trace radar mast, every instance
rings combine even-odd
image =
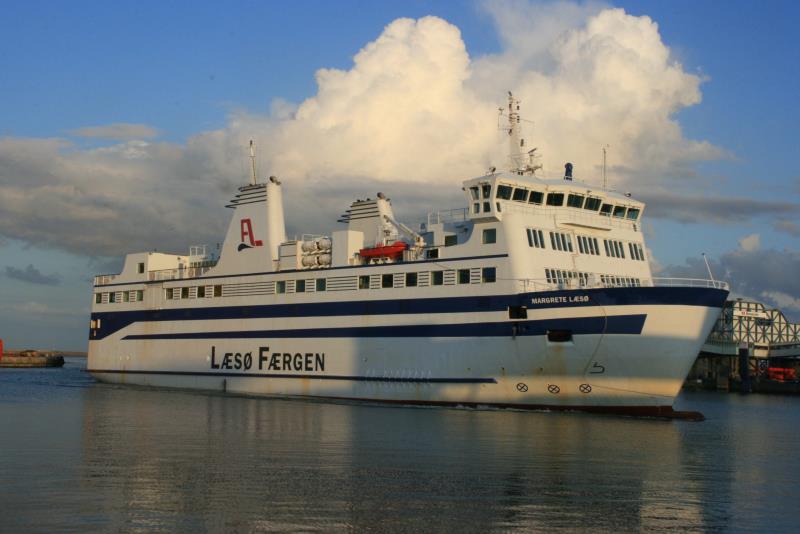
[[[520,102],[509,90],[508,95],[507,124],[503,129],[507,130],[509,141],[509,171],[519,175],[535,175],[536,171],[542,168],[542,164],[536,164],[535,161],[539,157],[536,153],[537,149],[536,147],[526,151],[526,143],[521,134]],[[499,108],[501,117],[504,113],[503,108]]]

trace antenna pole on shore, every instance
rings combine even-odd
[[[249,148],[252,172],[251,177],[251,184],[254,185],[257,183],[256,164],[256,159],[254,149],[254,143],[252,138],[249,143]]]

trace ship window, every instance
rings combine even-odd
[[[596,211],[600,208],[601,202],[600,198],[587,197],[585,201],[584,208],[588,210]]]
[[[123,302],[129,302],[130,300],[130,293],[129,291],[125,291],[124,293],[123,291]]]
[[[182,287],[181,290],[181,298],[184,299],[188,299],[189,297],[189,287]]]
[[[205,286],[200,286],[198,287],[197,288],[197,298],[205,298]]]
[[[392,274],[383,274],[381,280],[381,287],[384,288],[392,288],[393,286],[393,280],[394,278]]]
[[[486,212],[490,212],[491,210],[490,202],[484,202],[483,205],[483,211]]]
[[[494,283],[496,280],[496,267],[483,267],[481,273],[481,279],[482,283]]]
[[[408,287],[414,287],[418,285],[418,274],[414,272],[414,273],[405,273],[405,286]]]
[[[139,274],[143,274],[144,272],[144,268],[145,264],[143,262],[139,262],[137,266],[137,270]]]
[[[484,229],[482,235],[482,244],[492,244],[496,243],[496,228],[491,228],[489,229]]]
[[[445,238],[444,246],[447,247],[457,245],[458,236],[456,235],[446,235]]]
[[[222,295],[222,286],[220,285],[214,285],[213,294],[214,297],[221,297]]]
[[[623,206],[615,206],[613,211],[613,215],[614,217],[623,218],[625,217],[626,208]]]
[[[611,204],[602,204],[600,211],[600,214],[605,215],[610,215],[613,207]]]
[[[482,190],[482,195],[484,199],[489,199],[491,196],[491,184],[484,184],[481,186]]]
[[[96,294],[95,295],[95,302],[96,304],[100,304],[102,301],[102,293],[98,293]]]
[[[528,190],[523,188],[515,188],[513,195],[513,200],[523,202],[527,201],[528,195]],[[498,194],[499,192],[499,186],[498,188]]]
[[[527,234],[529,246],[539,248],[545,248],[545,244],[542,231],[534,229],[527,229]]]
[[[511,199],[512,193],[512,187],[505,185],[498,185],[497,190],[497,196],[496,194],[497,199],[501,199],[506,200]],[[484,198],[488,197],[485,193]],[[487,185],[483,187],[488,187]]]
[[[549,193],[547,196],[547,202],[546,202],[548,206],[562,206],[564,199],[564,193]]]
[[[570,207],[578,208],[582,208],[584,200],[584,198],[582,195],[572,194],[568,194],[567,205]]]
[[[434,248],[426,250],[426,258],[429,259],[438,259],[439,257],[439,249],[437,248]]]
[[[639,216],[640,210],[641,209],[635,208],[628,208],[627,215],[627,219],[633,220],[637,220]]]
[[[577,236],[579,251],[581,254],[585,254],[584,241],[585,238],[582,236]]]
[[[458,283],[461,284],[469,284],[470,282],[470,269],[460,269],[457,271],[458,275]]]
[[[358,288],[361,289],[369,289],[369,284],[370,286],[369,279],[370,277],[367,275],[361,275],[363,276],[359,276]]]
[[[324,278],[319,278],[321,279],[316,279],[315,284],[315,288],[317,292],[326,291],[326,279]]]
[[[286,292],[286,281],[277,281],[275,287],[275,292],[279,294],[287,293]]]
[[[539,204],[540,206],[543,202],[543,198],[544,196],[543,192],[537,191],[531,191],[529,201],[529,203]]]
[[[441,271],[432,271],[431,274],[431,285],[438,286],[443,285],[443,276],[444,272],[440,270]]]
[[[305,292],[306,288],[306,281],[304,280],[296,280],[295,283],[295,292],[297,293],[301,293]]]
[[[473,200],[478,200],[479,198],[479,188],[476,186],[471,186],[470,189],[471,196]]]
[[[475,202],[473,205],[473,213],[480,213],[480,204],[479,202]]]
[[[524,306],[509,306],[509,319],[527,319],[527,308]]]
[[[496,202],[496,207],[498,212],[500,212],[502,211],[500,202]]]

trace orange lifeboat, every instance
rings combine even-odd
[[[369,248],[364,248],[359,251],[359,255],[368,261],[390,259],[396,261],[402,258],[403,252],[408,248],[408,244],[402,241],[398,241],[388,245],[379,245]]]

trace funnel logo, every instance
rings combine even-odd
[[[251,220],[249,218],[240,220],[241,228],[241,242],[238,247],[238,251],[254,247],[259,247],[263,245],[262,240],[256,240],[254,237]]]

